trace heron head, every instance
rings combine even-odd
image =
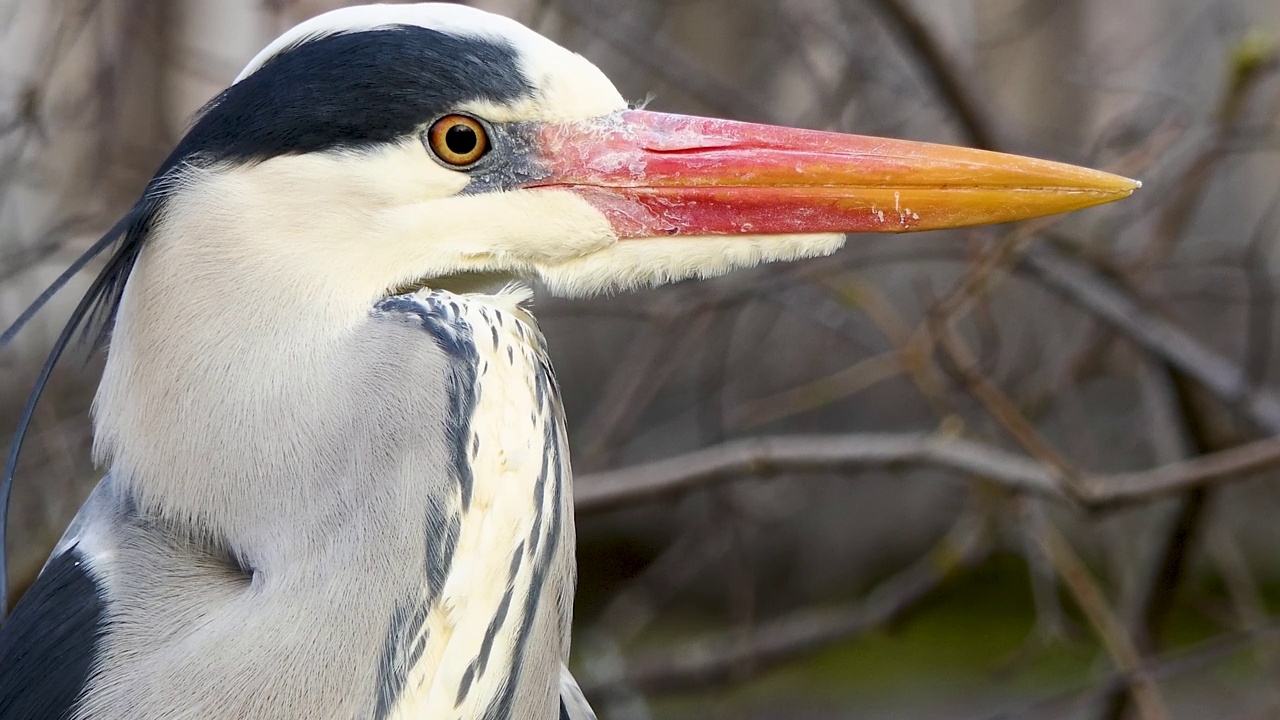
[[[593,64],[511,20],[460,5],[422,4],[346,8],[318,16],[288,32],[260,53],[233,84],[204,110],[157,179],[158,186],[184,200],[167,206],[161,220],[169,227],[217,231],[176,233],[172,242],[208,245],[213,234],[222,246],[194,268],[242,258],[265,268],[276,282],[314,282],[353,308],[407,288],[448,284],[461,277],[486,276],[539,279],[555,294],[584,295],[719,273],[761,262],[830,254],[850,231],[899,232],[1005,221],[1085,207],[1127,196],[1137,185],[1123,178],[1055,163],[965,149],[633,110]]]

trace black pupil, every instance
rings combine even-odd
[[[448,129],[445,134],[445,144],[450,151],[459,155],[468,155],[476,149],[479,143],[479,137],[473,128],[464,124],[455,124]]]

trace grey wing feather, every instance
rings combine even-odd
[[[585,698],[578,684],[566,667],[562,666],[561,671],[560,716],[558,720],[598,720],[596,715]]]
[[[91,668],[96,656],[105,618],[101,589],[90,573],[80,549],[73,544],[52,558],[0,629],[0,717],[10,720],[33,720],[70,717],[88,681]]]

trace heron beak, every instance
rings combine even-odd
[[[966,148],[642,111],[626,111],[595,121],[544,126],[541,131],[540,148],[550,174],[535,185],[568,188],[582,196],[606,216],[621,239],[681,235],[786,234],[868,232],[907,232],[1006,222],[1080,209],[1125,198],[1141,185],[1135,180],[1066,164]]]

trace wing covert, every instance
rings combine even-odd
[[[51,559],[0,629],[0,717],[10,720],[46,720],[69,717],[89,678],[104,625],[104,604],[101,589],[88,570],[88,566],[78,545],[72,545]]]

